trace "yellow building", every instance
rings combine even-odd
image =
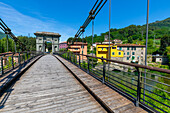
[[[96,47],[96,57],[102,57],[108,59],[109,59],[109,44],[97,44]],[[118,50],[116,45],[110,44],[110,58],[115,57],[123,57],[124,53],[122,52],[124,51]],[[102,61],[100,59],[97,61]]]

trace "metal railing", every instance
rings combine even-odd
[[[170,110],[170,70],[152,67],[137,64],[131,63],[102,58],[89,56],[90,55],[77,54],[70,52],[56,52],[58,53],[54,53],[69,61],[80,68],[84,71],[85,71],[100,81],[105,84],[117,91],[128,98],[135,103],[136,106],[140,106],[150,111],[155,112],[166,112],[168,113]],[[147,70],[146,75],[146,79],[144,75],[145,74],[144,69],[145,69]],[[108,70],[108,65],[105,65],[109,63],[109,68]],[[145,83],[143,82],[146,81]]]
[[[0,76],[2,76],[7,73],[16,68],[24,65],[37,56],[41,55],[42,53],[43,52],[27,51],[29,52],[24,52],[10,53],[12,52],[8,53],[1,53],[0,56]]]

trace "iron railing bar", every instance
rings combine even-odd
[[[150,91],[147,89],[145,89],[147,91],[156,95],[165,99],[170,100],[170,99],[167,98],[157,94],[152,91]],[[144,88],[141,87],[141,89],[144,89]],[[143,95],[143,94],[142,93],[142,95]]]
[[[136,90],[120,82],[110,77],[107,77],[114,81],[116,81],[116,82],[125,86],[128,88],[133,90],[136,91]]]
[[[133,93],[112,82],[108,82],[111,83],[114,86],[115,85],[117,87],[121,88],[123,90],[127,91],[127,92],[125,92],[127,95],[128,93],[132,94],[132,95],[128,95],[131,96],[132,98],[135,98],[137,94],[135,95],[135,93]],[[127,92],[129,92],[127,93]],[[133,96],[132,96],[133,95]],[[133,97],[134,96],[134,97]]]
[[[121,74],[114,72],[110,72],[118,75],[120,75],[131,80],[131,78]],[[132,79],[136,82],[138,81],[136,79]]]
[[[116,78],[121,80],[127,83],[137,87],[137,85],[131,83],[122,79],[111,74],[109,75],[112,75],[113,77],[117,77]],[[106,72],[107,74],[109,73],[107,72]],[[110,76],[109,78],[111,78]]]
[[[159,103],[168,107],[170,107],[170,106],[167,105],[151,97],[145,94],[145,97],[146,95],[149,99],[150,98],[155,101]]]
[[[163,90],[159,88],[146,83],[141,82],[141,83],[149,86],[159,90],[167,93],[170,94],[170,92],[169,92],[165,90]]]
[[[168,85],[168,84],[157,81],[146,77],[141,77],[147,79],[151,81],[157,82],[157,83],[165,85],[169,87],[170,87],[170,85]]]
[[[160,108],[156,106],[148,101],[141,98],[142,100],[150,104],[160,110],[167,113],[167,112]],[[144,102],[144,104],[145,104],[145,103]],[[147,104],[146,103],[146,105],[147,105]],[[157,111],[157,110],[156,109],[156,111]]]
[[[165,76],[159,75],[152,73],[146,72],[147,75],[148,74],[156,76],[163,78],[170,79],[170,78],[169,78]],[[145,73],[145,72],[142,71],[142,73]]]

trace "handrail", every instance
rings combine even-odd
[[[80,54],[76,54],[72,52],[68,51],[62,51],[64,52],[59,52],[53,53],[62,57],[78,67],[92,76],[96,78],[103,83],[117,91],[132,101],[133,101],[136,106],[141,106],[150,112],[157,112],[161,111],[164,112],[168,111],[169,107],[170,107],[168,103],[169,99],[166,95],[169,95],[170,93],[168,89],[169,85],[167,80],[169,80],[169,76],[166,77],[166,73],[170,74],[170,70],[147,66],[131,63],[119,61],[103,58],[93,56],[89,55]],[[146,71],[147,76],[143,78],[143,70],[139,70],[141,69],[146,69],[155,71],[160,72],[162,72],[161,75],[157,75],[153,73],[153,77],[148,75]],[[113,66],[113,70],[109,71],[107,69],[106,61],[108,61],[108,63],[113,62],[115,62],[111,64]],[[100,59],[102,60],[102,63],[95,63],[95,66],[94,66],[91,58]],[[124,66],[123,71],[127,71],[128,74],[121,73],[122,69],[121,70],[122,65],[128,65],[126,66],[128,67]],[[114,67],[114,63],[121,64],[119,67]],[[114,69],[120,70],[120,73],[115,70],[115,72],[114,73]],[[168,77],[168,79],[165,80],[161,78],[166,78]],[[146,92],[145,93],[142,91],[146,90]],[[146,82],[144,82],[144,79],[146,79]],[[144,87],[145,84],[148,87]],[[146,97],[148,98],[144,98],[144,94]],[[124,70],[125,68],[129,70]],[[130,70],[133,69],[132,71]]]
[[[151,70],[165,73],[170,74],[170,70],[166,69],[159,68],[155,67],[148,66],[137,64],[125,62],[115,60],[109,59],[98,57],[93,56],[89,55],[79,54],[74,54],[76,55],[80,55],[88,57],[95,58],[108,61],[111,62],[122,64],[135,67],[140,68],[148,69]]]
[[[0,56],[3,56],[11,54],[12,55],[13,53],[13,55],[17,53],[23,54],[22,53],[32,52],[33,53],[38,51],[23,51],[21,52],[16,52],[4,53],[0,53]],[[40,52],[40,51],[39,50],[39,52]]]

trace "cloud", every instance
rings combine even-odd
[[[41,31],[54,32],[59,33],[63,36],[61,36],[61,41],[65,41],[68,37],[73,36],[76,31],[76,30],[70,27],[52,19],[47,19],[47,18],[43,20],[26,15],[23,14],[16,10],[12,7],[8,5],[1,2],[0,3],[0,16],[7,25],[11,28],[13,33],[18,36],[19,35],[25,35],[27,36],[29,32],[32,35],[30,36],[34,36],[33,33],[35,33],[37,31]]]

